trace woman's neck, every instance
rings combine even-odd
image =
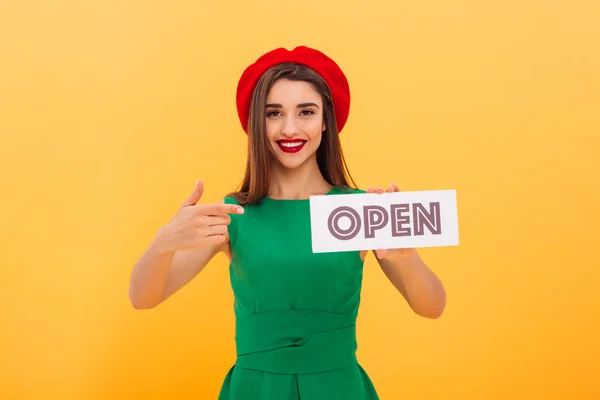
[[[312,195],[318,195],[323,194],[331,190],[332,186],[323,178],[315,158],[296,168],[292,169],[285,168],[280,164],[275,161],[271,169],[271,182],[268,197],[279,199],[304,199],[308,198]]]

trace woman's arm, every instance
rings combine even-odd
[[[153,309],[187,284],[200,273],[216,254],[223,252],[230,258],[229,242],[196,250],[174,251],[167,250],[164,244],[163,233],[160,231],[149,247],[135,264],[131,277],[129,292],[130,302],[135,309]]]
[[[391,282],[404,297],[414,312],[421,316],[434,319],[440,317],[445,309],[446,301],[446,295],[445,290],[441,282],[431,269],[424,263],[416,249],[392,249],[390,250],[378,250],[374,251],[375,256],[384,273]],[[385,191],[380,186],[376,189],[369,187],[366,192],[379,194],[399,192],[398,185],[392,183]],[[364,258],[366,251],[362,251],[360,256]]]
[[[193,279],[208,263],[216,254],[222,251],[231,259],[228,226],[231,222],[230,214],[243,214],[243,208],[238,205],[225,204],[225,200],[218,204],[197,204],[204,191],[204,184],[198,180],[192,193],[183,203],[171,221],[160,229],[150,245],[134,266],[130,280],[129,295],[132,306],[137,309],[147,309],[154,308]]]
[[[378,257],[376,252],[375,256],[382,270],[390,281],[404,297],[414,312],[423,317],[435,319],[440,317],[445,309],[446,301],[446,292],[440,280],[435,274],[424,262],[416,250],[410,249],[404,254],[399,254],[395,257],[383,258]],[[385,251],[379,251],[380,254]]]

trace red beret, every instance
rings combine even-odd
[[[284,48],[275,49],[263,55],[245,69],[238,83],[236,100],[238,115],[244,131],[248,133],[247,129],[249,114],[249,108],[255,86],[262,75],[270,68],[278,64],[289,62],[301,64],[309,67],[322,77],[328,85],[331,92],[338,132],[342,130],[348,118],[350,103],[350,94],[348,81],[340,67],[330,58],[320,51],[304,46],[299,46],[290,51]]]

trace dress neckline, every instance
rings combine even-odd
[[[310,200],[310,198],[298,199],[276,199],[265,195],[264,200],[275,202],[305,202]],[[328,195],[333,194],[338,191],[338,187],[335,186],[327,192],[321,195]]]

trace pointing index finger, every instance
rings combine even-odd
[[[202,210],[203,213],[208,215],[227,214],[243,214],[244,210],[242,206],[231,204],[212,204],[204,206]]]

